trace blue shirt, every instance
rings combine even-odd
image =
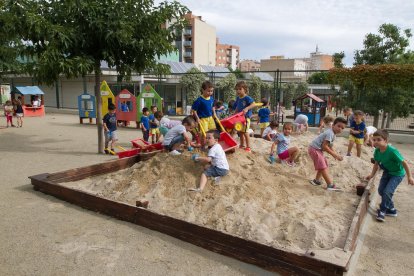
[[[141,124],[146,128],[144,129],[149,130],[149,117],[143,115],[141,118]]]
[[[237,97],[235,102],[233,106],[233,108],[236,112],[237,113],[242,111],[247,107],[251,105],[254,101],[251,97],[246,95],[242,98]],[[250,109],[245,115],[246,118],[250,118],[252,115],[252,110]]]
[[[115,131],[117,128],[117,124],[116,113],[110,114],[112,113],[107,113],[103,118],[103,122],[107,127],[110,132]]]
[[[269,121],[270,111],[268,107],[264,107],[260,109],[258,113],[259,118],[259,122],[262,123],[270,122]]]
[[[213,97],[205,98],[203,96],[199,96],[193,104],[192,106],[192,110],[196,111],[199,118],[204,118],[211,117],[213,114],[213,109],[214,99]]]
[[[284,134],[280,133],[278,133],[273,139],[273,141],[278,141],[277,148],[277,154],[280,154],[288,150],[288,146],[290,142],[290,138],[285,136]]]
[[[362,131],[358,134],[350,134],[357,138],[362,139],[360,138],[364,138],[364,131],[366,127],[364,122],[362,121],[361,123],[357,124],[356,121],[352,121],[350,127],[353,130],[358,131]]]
[[[150,114],[148,118],[148,119],[150,123],[150,127],[151,129],[155,129],[158,128],[158,124],[157,126],[156,123],[152,123],[155,119],[155,118],[154,114]]]

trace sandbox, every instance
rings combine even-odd
[[[364,149],[363,158],[350,157],[339,163],[328,157],[337,186],[343,187],[343,192],[330,192],[321,187],[313,187],[308,182],[314,175],[313,166],[306,152],[307,144],[315,136],[308,134],[293,138],[292,144],[302,148],[298,166],[292,168],[281,164],[269,164],[265,157],[272,143],[259,139],[253,139],[253,154],[239,151],[228,156],[231,172],[218,187],[210,183],[201,194],[188,192],[188,188],[195,186],[203,168],[191,160],[188,153],[181,156],[170,156],[165,153],[160,153],[149,159],[149,155],[132,157],[52,174],[42,174],[30,177],[34,188],[80,206],[146,227],[172,236],[216,252],[284,274],[339,275],[346,271],[356,243],[360,225],[367,211],[371,185],[368,185],[362,197],[357,196],[355,187],[371,168],[369,163],[370,149]],[[337,138],[335,147],[343,152],[347,142],[342,138]],[[136,201],[149,201],[148,209],[136,207]]]

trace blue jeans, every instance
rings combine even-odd
[[[379,184],[378,191],[380,195],[382,198],[381,202],[380,207],[381,212],[385,212],[386,210],[390,210],[394,209],[394,204],[392,200],[393,195],[396,189],[401,182],[403,180],[404,176],[395,176],[391,175],[386,171],[384,171]]]

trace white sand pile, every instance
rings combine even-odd
[[[315,175],[313,163],[307,153],[307,146],[316,135],[308,133],[292,137],[291,145],[297,145],[301,151],[297,166],[291,167],[278,163],[272,165],[266,161],[272,143],[261,139],[252,139],[253,154],[238,150],[233,154],[229,154],[230,174],[223,178],[218,187],[210,181],[202,193],[189,192],[187,188],[196,187],[203,169],[202,165],[191,160],[188,151],[180,156],[172,156],[162,153],[145,162],[141,162],[128,169],[105,175],[66,184],[73,187],[115,200],[135,205],[136,200],[148,200],[150,210],[190,222],[278,248],[286,248],[292,251],[303,252],[312,248],[327,249],[335,247],[343,247],[350,224],[359,200],[355,187],[371,170],[370,158],[373,150],[364,146],[362,158],[347,157],[341,162],[327,156],[335,184],[343,189],[343,192],[327,191],[325,183],[320,187],[312,186],[309,182]],[[344,138],[337,138],[334,147],[344,155],[348,141]]]

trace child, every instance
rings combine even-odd
[[[201,192],[204,188],[207,182],[208,177],[214,177],[215,181],[215,184],[219,184],[221,177],[227,175],[229,171],[229,165],[227,161],[225,153],[222,147],[218,142],[220,136],[219,131],[211,130],[206,133],[206,142],[209,148],[208,155],[207,157],[199,157],[196,153],[192,157],[193,160],[199,162],[211,163],[211,165],[207,165],[204,172],[202,174],[200,179],[200,183],[198,188],[190,188],[189,191]]]
[[[371,174],[366,177],[366,180],[370,180],[376,173],[379,167],[383,169],[383,173],[379,184],[378,191],[382,199],[381,200],[380,207],[377,211],[377,215],[376,219],[381,222],[385,221],[385,215],[390,216],[397,217],[397,209],[395,209],[392,199],[394,192],[403,179],[406,173],[409,185],[414,185],[414,180],[412,176],[407,162],[401,155],[397,149],[388,144],[389,135],[386,130],[377,130],[373,135],[373,142],[375,147],[374,156],[375,163],[372,170]]]
[[[354,121],[354,114],[353,116],[352,108],[348,107],[343,110],[344,117],[347,118],[347,126],[349,127],[352,121]]]
[[[214,105],[213,109],[218,119],[224,119],[226,116],[226,109],[224,105],[221,101],[217,101]],[[216,127],[217,129],[217,125],[216,123]]]
[[[328,163],[325,157],[323,152],[325,151],[337,160],[342,161],[343,157],[338,154],[333,148],[333,143],[337,134],[341,133],[346,126],[347,120],[341,117],[337,117],[334,121],[332,128],[329,128],[312,141],[308,148],[308,152],[312,160],[313,160],[315,169],[317,172],[315,179],[309,181],[311,184],[316,186],[321,184],[320,180],[322,176],[327,184],[327,190],[339,191],[341,189],[334,185],[332,179],[329,174]]]
[[[318,133],[319,135],[322,131],[322,129],[327,128],[331,128],[334,121],[334,117],[333,117],[329,115],[325,116],[322,120],[318,129]]]
[[[373,145],[373,140],[372,142],[373,135],[377,130],[378,129],[373,126],[368,126],[367,128],[366,126],[366,131],[364,137],[364,145],[371,147],[375,147]]]
[[[22,99],[20,95],[16,101],[15,99],[15,104],[16,108],[15,112],[16,112],[17,123],[17,127],[22,127],[23,123],[23,119],[24,113],[22,105]]]
[[[309,127],[308,122],[308,117],[304,114],[300,114],[298,115],[297,115],[294,121],[294,123],[296,130],[297,133],[300,134],[304,132],[307,132]]]
[[[140,127],[142,131],[144,141],[148,142],[149,139],[150,129],[149,113],[149,109],[146,107],[145,106],[142,110],[142,115],[140,123]]]
[[[347,156],[351,156],[351,153],[354,143],[356,144],[357,153],[357,157],[361,157],[361,148],[364,142],[364,135],[366,126],[363,120],[364,116],[364,112],[358,110],[354,112],[354,121],[351,122],[349,140]]]
[[[258,119],[258,124],[260,128],[260,133],[261,137],[263,137],[263,133],[266,127],[268,127],[270,123],[269,124],[270,118],[269,120],[270,115],[272,115],[275,113],[271,113],[268,105],[268,101],[266,98],[262,98],[261,100],[262,106],[259,110],[258,113],[259,121]]]
[[[159,125],[159,121],[157,120],[156,119],[154,115],[157,110],[157,106],[151,106],[151,110],[152,114],[150,116],[149,114],[150,132],[152,145],[153,144],[157,142],[158,142],[160,135]]]
[[[246,141],[246,144],[245,150],[250,153],[251,151],[248,132],[247,132],[250,127],[250,119],[252,115],[251,109],[256,106],[254,101],[251,97],[247,95],[248,93],[248,88],[247,84],[243,81],[239,81],[235,86],[237,97],[235,102],[233,106],[235,113],[242,112],[245,114],[246,120],[246,124],[244,128],[238,133],[240,137],[240,148],[244,148],[244,145]]]
[[[195,119],[191,116],[186,116],[183,120],[181,125],[175,126],[169,130],[166,134],[163,142],[162,143],[165,149],[169,151],[171,155],[179,155],[182,153],[178,150],[185,140],[188,145],[188,151],[192,151],[195,144],[191,142],[191,138],[187,135],[186,131],[191,131],[195,126]]]
[[[288,148],[290,142],[290,138],[289,137],[293,130],[293,124],[288,122],[284,124],[283,129],[283,135],[282,133],[278,133],[273,139],[274,143],[273,143],[271,148],[269,160],[270,160],[272,164],[274,161],[274,156],[273,158],[274,150],[274,149],[277,144],[277,153],[280,160],[285,162],[289,166],[294,166],[294,161],[298,155],[300,150],[296,147],[294,147]]]
[[[105,150],[104,150],[106,154],[116,155],[114,149],[116,141],[118,140],[116,131],[117,129],[116,110],[116,106],[113,104],[109,104],[108,108],[108,112],[103,118],[103,125],[105,133]],[[110,140],[111,142],[111,149],[108,148],[109,144]]]
[[[4,108],[4,114],[6,118],[6,123],[8,128],[10,122],[10,127],[14,127],[13,122],[12,123],[14,108],[11,101],[9,100],[8,99],[5,103]]]
[[[196,119],[197,124],[199,124],[205,132],[216,129],[215,120],[214,122],[213,115],[214,113],[213,108],[214,100],[212,96],[213,95],[214,87],[212,83],[208,81],[204,81],[202,85],[202,95],[197,98],[194,102],[192,106],[192,113]],[[201,137],[201,142],[204,146],[204,137]]]
[[[277,120],[273,120],[267,128],[263,131],[262,138],[268,141],[272,141],[273,137],[275,137],[277,133],[277,131],[279,124]]]

